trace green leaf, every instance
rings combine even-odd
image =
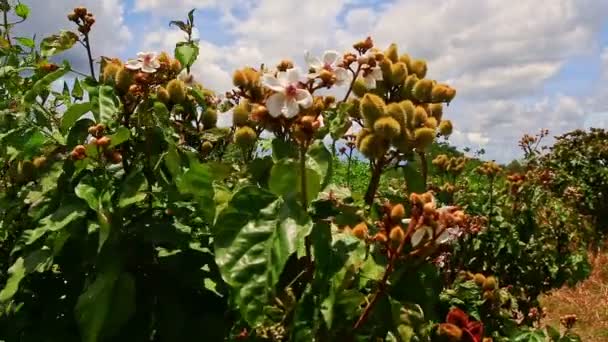
[[[291,202],[286,202],[261,188],[250,186],[242,189],[235,194],[228,205],[219,215],[214,228],[216,233],[215,244],[215,255],[222,277],[235,291],[235,302],[243,317],[249,324],[254,325],[261,322],[263,318],[263,308],[268,302],[270,296],[288,259],[304,242],[304,235],[300,232],[307,232],[311,227],[311,220],[301,207]]]
[[[147,196],[145,191],[147,183],[144,173],[136,169],[130,173],[122,184],[121,187],[119,199],[119,207],[123,208],[136,203],[143,201]]]
[[[410,193],[414,192],[415,193],[422,193],[426,191],[426,186],[424,183],[424,179],[421,173],[413,167],[411,163],[407,162],[409,163],[402,167],[403,174],[407,185],[407,188]]]
[[[317,315],[317,309],[315,305],[315,297],[312,291],[312,287],[308,285],[302,297],[299,301],[295,309],[293,321],[292,341],[297,342],[305,342],[314,341],[315,331],[316,325],[318,325],[319,320],[315,319]]]
[[[84,95],[83,92],[83,90],[81,86],[80,81],[77,77],[74,82],[74,83],[71,96],[77,100],[82,100]]]
[[[24,103],[33,103],[38,95],[39,95],[44,91],[48,91],[50,84],[65,75],[69,70],[69,68],[61,67],[53,72],[49,73],[39,80],[35,82],[31,89],[26,92],[24,96]]]
[[[76,195],[87,203],[92,210],[98,211],[100,203],[99,200],[99,194],[97,189],[93,186],[84,182],[80,182],[74,190]]]
[[[199,49],[196,43],[190,42],[181,42],[176,45],[175,52],[175,59],[179,60],[183,68],[189,67],[193,65],[197,58],[198,57]]]
[[[177,184],[178,190],[183,194],[189,194],[193,196],[204,216],[208,222],[212,222],[215,216],[215,208],[213,182],[213,172],[209,165],[197,163],[191,163],[191,168],[178,179]]]
[[[26,270],[24,266],[24,259],[20,256],[16,261],[8,270],[9,277],[7,282],[5,286],[0,293],[0,302],[4,302],[11,299],[17,291],[19,287],[19,284],[26,274]]]
[[[560,337],[560,332],[554,327],[550,325],[547,325],[546,328],[548,334],[552,341],[557,342],[559,341]]]
[[[34,48],[35,46],[35,42],[33,39],[26,37],[17,37],[16,40],[22,45],[29,48]]]
[[[77,220],[86,216],[86,209],[80,200],[76,199],[72,201],[67,201],[60,206],[54,213],[41,219],[39,227],[32,230],[27,230],[24,232],[25,244],[29,245],[33,243],[50,231],[58,231],[65,228],[70,224],[77,221]]]
[[[18,3],[15,7],[14,10],[16,15],[23,19],[25,19],[29,16],[30,12],[30,10],[28,6],[22,3]]]
[[[85,103],[79,103],[71,105],[64,113],[61,120],[61,130],[64,134],[69,131],[69,130],[79,118],[92,109],[91,103],[87,102]]]
[[[309,147],[308,154],[309,158],[307,161],[307,166],[318,173],[322,180],[321,189],[324,189],[329,183],[331,179],[332,175],[332,158],[331,154],[325,145],[322,140],[317,140]]]
[[[115,120],[114,116],[117,112],[117,100],[112,87],[107,85],[103,85],[99,87],[99,117],[96,118],[98,122],[108,124]]]
[[[300,196],[302,190],[300,165],[297,161],[286,159],[288,160],[282,160],[274,164],[270,172],[269,185],[269,189],[274,193],[281,196],[287,197]],[[306,186],[307,202],[309,203],[313,201],[321,189],[321,177],[317,172],[309,168],[306,168]]]
[[[56,34],[43,39],[40,45],[41,55],[44,57],[49,57],[69,49],[78,41],[78,36],[74,32],[68,31],[62,31],[58,34]]]
[[[349,103],[341,103],[335,111],[335,113],[331,112],[329,123],[330,129],[329,129],[331,136],[333,140],[338,140],[342,138],[350,128],[352,126],[352,122],[348,113],[348,112],[353,105]]]
[[[79,297],[75,309],[76,318],[80,326],[82,341],[87,342],[95,342],[100,341],[105,337],[110,337],[117,332],[124,323],[126,323],[135,311],[135,281],[132,275],[122,271],[118,264],[115,263],[100,270],[95,279]]]
[[[121,144],[129,140],[131,134],[129,129],[123,126],[122,126],[117,129],[115,133],[110,136],[110,143],[109,148],[112,148]]]
[[[279,139],[272,139],[272,157],[275,162],[288,158],[298,158],[298,151],[294,144],[289,143]]]

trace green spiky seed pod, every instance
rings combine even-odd
[[[206,129],[215,128],[217,123],[218,118],[218,114],[216,109],[209,107],[207,107],[202,116],[202,118],[203,128]]]
[[[403,86],[401,89],[401,98],[405,99],[409,99],[413,98],[413,96],[412,92],[414,87],[419,80],[417,76],[418,75],[412,74],[410,73],[406,78],[404,82]]]
[[[356,141],[355,141],[357,148],[360,148],[362,140],[368,135],[371,134],[371,130],[370,130],[366,128],[362,128],[359,132],[356,137]]]
[[[436,129],[438,124],[437,120],[433,117],[428,117],[425,123],[424,122],[424,126],[429,128]]]
[[[393,64],[390,59],[386,58],[379,62],[379,66],[382,72],[383,76],[383,81],[386,82],[390,82],[392,79],[392,68]]]
[[[124,92],[126,92],[133,83],[133,74],[127,69],[123,67],[116,73],[115,80],[116,88]]]
[[[399,59],[398,49],[396,44],[394,43],[393,42],[385,52],[384,54],[386,58],[390,59],[393,63],[397,63]]]
[[[116,74],[123,68],[122,65],[115,63],[109,63],[104,67],[101,79],[102,82],[115,82],[116,78]]]
[[[391,103],[387,105],[386,109],[386,113],[391,117],[397,121],[399,123],[400,127],[404,128],[407,127],[407,116],[404,109],[401,105],[402,104],[395,103]]]
[[[425,60],[417,59],[416,60],[412,60],[410,63],[410,67],[409,71],[415,74],[421,79],[425,77],[427,73],[427,64]]]
[[[412,70],[411,69],[411,57],[407,54],[402,54],[399,58],[399,62],[402,62],[406,64],[408,71]]]
[[[249,120],[250,110],[250,105],[248,100],[244,99],[242,99],[238,105],[233,108],[233,125],[238,126],[242,126],[247,124]]]
[[[435,138],[435,130],[427,127],[423,127],[415,130],[414,134],[415,136],[415,144],[417,148],[421,148],[423,149],[431,145],[433,142]]]
[[[439,131],[441,135],[446,137],[452,134],[453,128],[452,122],[449,120],[442,120],[439,125]]]
[[[361,153],[369,159],[374,160],[379,158],[383,156],[386,151],[387,147],[386,142],[379,136],[372,133],[365,136],[361,141],[359,149]]]
[[[406,120],[407,126],[412,126],[412,125],[414,121],[415,107],[413,103],[409,100],[404,100],[399,103],[406,115]]]
[[[235,132],[234,137],[234,141],[240,148],[245,149],[252,147],[255,142],[257,138],[257,134],[251,127],[247,126],[243,126],[238,128]]]
[[[430,114],[438,121],[441,121],[443,113],[443,105],[440,103],[434,103],[429,105]]]
[[[400,134],[401,130],[399,122],[390,116],[386,116],[378,119],[374,124],[374,133],[385,139],[390,140],[396,137]]]
[[[361,99],[360,104],[360,111],[364,120],[365,126],[369,128],[373,127],[375,121],[379,118],[385,114],[385,103],[383,99],[379,96],[372,94],[368,93]]]
[[[396,85],[402,84],[407,76],[407,68],[406,64],[399,62],[398,63],[394,63],[392,66],[391,79],[393,84]]]
[[[431,94],[431,101],[435,103],[446,102],[448,103],[452,101],[456,94],[456,90],[447,85],[443,84],[436,84],[433,88]]]
[[[496,278],[492,276],[488,276],[490,277],[486,277],[486,278],[482,285],[484,290],[489,291],[496,289],[498,286]]]
[[[355,98],[350,98],[347,102],[350,106],[348,113],[351,118],[359,119],[361,118],[360,107],[360,100]]]
[[[363,79],[362,78],[358,78],[353,84],[352,92],[358,97],[363,97],[368,90]]]
[[[433,89],[433,85],[432,80],[426,79],[420,79],[414,86],[414,87],[412,91],[414,98],[422,102],[428,102],[431,98],[431,93]]]
[[[157,92],[156,99],[165,104],[168,104],[170,101],[170,96],[168,92],[165,88],[161,86],[157,90]]]
[[[174,79],[169,81],[167,85],[167,90],[170,96],[171,101],[177,104],[182,103],[186,98],[187,90],[186,86],[184,82],[178,79]]]
[[[425,123],[427,121],[428,117],[427,111],[421,106],[417,106],[415,109],[413,123],[414,127],[418,127]]]

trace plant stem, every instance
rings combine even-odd
[[[10,25],[8,22],[8,16],[7,18],[8,13],[8,9],[6,8],[7,7],[3,8],[3,18],[4,24],[3,24],[5,32],[6,40],[10,48],[12,45],[10,37]],[[6,3],[6,6],[8,6],[8,3]]]
[[[353,74],[353,79],[352,79],[346,94],[345,95],[344,100],[343,98],[342,102],[345,102],[348,98],[350,94],[352,91],[353,86],[361,69],[361,65],[358,65],[356,71],[352,71],[352,69],[348,68],[350,69]]]
[[[425,152],[423,151],[419,151],[418,154],[420,158],[421,166],[421,171],[423,179],[424,186],[425,192],[426,190],[427,185],[428,169],[428,164],[426,158]]]
[[[368,206],[372,204],[379,185],[380,179],[381,179],[382,169],[384,165],[384,157],[376,161],[375,166],[372,167],[372,176],[369,183],[365,196],[365,202]]]
[[[350,189],[351,183],[351,173],[352,157],[353,149],[351,148],[349,152],[347,167],[347,185]]]
[[[489,200],[488,219],[488,229],[492,228],[491,227],[492,212],[493,202],[493,189],[494,177],[492,176],[490,177],[489,196]]]
[[[94,80],[96,79],[94,70],[93,61],[91,50],[90,41],[88,33],[87,33],[85,34],[84,35],[84,39],[85,47],[86,49],[89,62],[89,64],[91,76]]]
[[[307,200],[308,202],[307,194],[307,190],[306,167],[306,155],[307,145],[303,145],[300,149],[300,164],[301,186],[301,196],[303,208],[306,210],[307,208]]]

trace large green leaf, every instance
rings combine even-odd
[[[112,264],[101,269],[94,280],[79,297],[75,309],[75,314],[81,330],[82,341],[87,342],[95,342],[100,341],[105,337],[111,337],[130,317],[135,311],[135,280],[130,274],[122,271],[120,266],[116,263]]]
[[[316,140],[310,147],[308,151],[308,155],[307,166],[317,172],[320,176],[322,180],[321,189],[324,189],[328,185],[330,180],[331,180],[333,168],[332,162],[332,158],[331,154],[325,145],[322,140]]]
[[[69,67],[62,67],[46,75],[39,80],[35,82],[33,86],[25,94],[23,100],[27,103],[33,103],[38,95],[39,95],[43,92],[48,90],[52,82],[56,81],[64,75],[70,70]]]
[[[71,48],[78,40],[78,36],[74,32],[68,31],[62,31],[58,34],[56,34],[43,39],[40,45],[41,55],[44,57],[48,57],[59,53]]]
[[[86,216],[86,209],[78,199],[67,201],[60,206],[54,213],[41,219],[39,227],[32,230],[26,230],[24,233],[24,239],[26,244],[32,244],[48,232],[52,232],[62,230],[70,224],[85,216]]]
[[[175,50],[175,59],[179,60],[183,68],[192,66],[198,57],[199,49],[196,43],[192,42],[183,42],[177,44]]]
[[[103,85],[99,87],[99,117],[96,118],[98,122],[108,124],[114,120],[115,120],[114,116],[117,112],[117,100],[112,87],[107,85]]]
[[[147,183],[146,179],[143,173],[140,170],[136,169],[129,174],[122,184],[121,187],[119,199],[119,207],[123,208],[144,200],[147,195],[145,191]]]
[[[8,270],[9,277],[5,286],[0,293],[0,302],[4,302],[10,300],[15,294],[18,291],[19,285],[22,280],[26,275],[35,271],[43,272],[50,263],[52,253],[51,249],[44,247],[46,248],[39,249],[31,253],[26,258],[19,257],[13,265]]]
[[[204,216],[209,222],[212,222],[215,216],[214,190],[213,185],[214,178],[212,169],[208,164],[192,163],[190,169],[186,172],[178,179],[177,184],[178,190],[183,194],[189,194],[193,196]]]
[[[16,15],[23,19],[25,19],[29,16],[30,12],[30,10],[28,6],[22,3],[18,3],[15,7],[14,10]]]
[[[131,134],[129,129],[123,126],[122,126],[117,129],[115,133],[110,136],[110,144],[109,148],[111,148],[121,144],[128,140],[129,140]]]
[[[270,176],[268,184],[271,191],[278,195],[286,197],[292,197],[297,196],[298,200],[300,198],[302,190],[300,165],[298,161],[287,159],[275,163],[270,172]],[[321,189],[321,176],[313,169],[306,167],[306,188],[307,202],[309,203],[313,201]]]
[[[245,320],[254,325],[263,319],[263,308],[268,302],[281,273],[289,257],[298,250],[299,245],[303,245],[305,236],[311,230],[311,220],[299,206],[292,202],[287,202],[260,188],[250,186],[242,189],[235,194],[226,208],[219,214],[215,227],[215,255],[222,277],[235,291],[235,302]]]
[[[92,109],[91,103],[87,102],[85,103],[79,103],[71,105],[64,113],[62,117],[61,124],[61,130],[64,134],[69,131],[69,130],[79,118]]]

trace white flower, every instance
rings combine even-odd
[[[157,57],[157,54],[153,52],[140,52],[136,55],[138,56],[137,60],[130,60],[126,63],[125,67],[132,70],[137,70],[141,69],[142,72],[149,73],[153,73],[160,67],[160,63]]]
[[[192,87],[195,83],[195,81],[194,76],[190,73],[187,72],[187,69],[185,69],[180,72],[180,74],[176,77],[180,80],[185,83],[188,87]]]
[[[375,89],[376,87],[376,82],[379,81],[383,80],[383,76],[380,67],[376,66],[371,68],[364,74],[363,79],[365,86],[369,89]]]
[[[282,72],[278,72],[276,77],[268,74],[264,75],[262,82],[268,88],[276,92],[267,99],[266,106],[271,116],[278,117],[282,115],[287,118],[294,118],[300,111],[299,105],[305,108],[311,107],[313,100],[312,95],[306,90],[298,88],[301,77],[298,69],[293,68]]]
[[[338,62],[340,59],[340,54],[336,51],[329,50],[324,52],[322,60],[316,57],[311,56],[308,50],[305,54],[305,59],[310,68],[314,70],[314,73],[309,74],[309,78],[314,78],[318,77],[320,73],[324,70],[332,72],[336,77],[336,82],[335,84],[339,86],[344,84],[349,81],[351,76],[346,69],[337,66]]]

